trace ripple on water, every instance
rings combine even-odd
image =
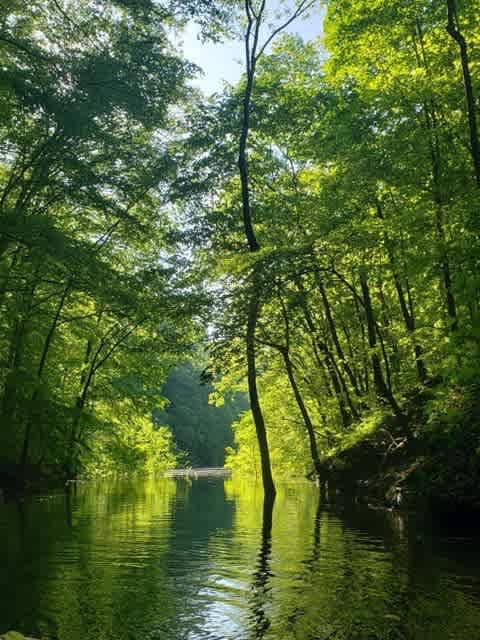
[[[5,505],[0,512],[0,581],[0,632],[11,627],[52,640],[254,640],[321,640],[330,636],[336,640],[475,640],[480,634],[480,566],[477,540],[451,532],[438,538],[417,529],[400,515],[358,509],[338,511],[323,509],[313,486],[300,483],[280,488],[270,523],[262,508],[261,491],[252,484],[206,478],[187,482],[180,480],[142,480],[84,485],[68,500],[58,494],[21,503]]]

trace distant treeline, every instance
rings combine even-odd
[[[233,443],[232,423],[238,419],[240,412],[248,410],[248,404],[245,394],[230,394],[223,400],[220,407],[208,403],[214,389],[210,381],[201,379],[202,368],[196,368],[192,362],[187,361],[180,364],[171,371],[161,393],[167,398],[168,403],[164,410],[154,410],[155,421],[159,424],[169,426],[172,432],[174,441],[179,452],[177,456],[179,466],[208,467],[220,467],[224,465],[226,447],[231,447]]]

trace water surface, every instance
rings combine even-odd
[[[260,487],[240,481],[203,478],[197,480],[153,479],[79,485],[76,494],[43,496],[0,506],[0,633],[11,627],[42,638],[65,640],[282,640],[474,640],[480,637],[480,556],[477,537],[456,529],[420,524],[417,518],[362,507],[328,508],[320,505],[316,488],[304,483],[281,486],[273,511],[264,508]]]

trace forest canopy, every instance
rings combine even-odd
[[[347,453],[369,443],[387,456],[402,450],[414,472],[430,479],[438,491],[471,493],[480,477],[479,396],[479,257],[480,152],[478,122],[480,71],[479,1],[458,0],[278,2],[98,2],[51,0],[28,3],[13,2],[0,10],[0,260],[1,462],[73,475],[89,469],[133,468],[151,471],[176,465],[188,407],[203,419],[194,421],[196,449],[189,461],[220,465],[227,445],[227,465],[240,472],[262,474],[265,486],[274,492],[272,476],[312,474],[326,478]],[[190,87],[198,69],[174,47],[174,33],[193,19],[207,39],[240,38],[245,52],[244,76],[210,97]],[[202,405],[166,406],[165,388],[173,398],[195,367],[199,344],[210,356],[204,374],[215,388],[203,393]],[[244,410],[234,425],[234,443],[205,406],[248,390],[252,412]],[[308,41],[288,32],[289,24],[321,6],[326,10],[323,39]]]

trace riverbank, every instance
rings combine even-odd
[[[362,437],[357,439],[350,446],[346,445],[333,456],[324,461],[328,477],[328,500],[354,500],[384,507],[430,509],[435,511],[476,512],[480,515],[480,385],[446,387],[438,384],[420,389],[404,402],[404,417],[387,416]],[[65,486],[64,477],[55,469],[47,470],[32,466],[24,467],[0,462],[0,499],[10,494],[35,493]],[[231,474],[225,469],[196,469],[174,470],[164,472],[171,476],[182,475],[194,476],[205,473]]]
[[[383,421],[378,428],[350,447],[345,449],[329,460],[329,489],[332,497],[340,495],[393,507],[426,507],[441,510],[460,510],[480,512],[480,397],[478,385],[472,385],[467,388],[452,387],[448,388],[424,389],[409,400],[407,411],[403,419],[392,417]]]
[[[65,485],[65,481],[60,471],[56,469],[42,469],[39,467],[30,465],[26,467],[5,461],[0,461],[0,501],[6,496],[27,493],[35,493],[57,489]]]

